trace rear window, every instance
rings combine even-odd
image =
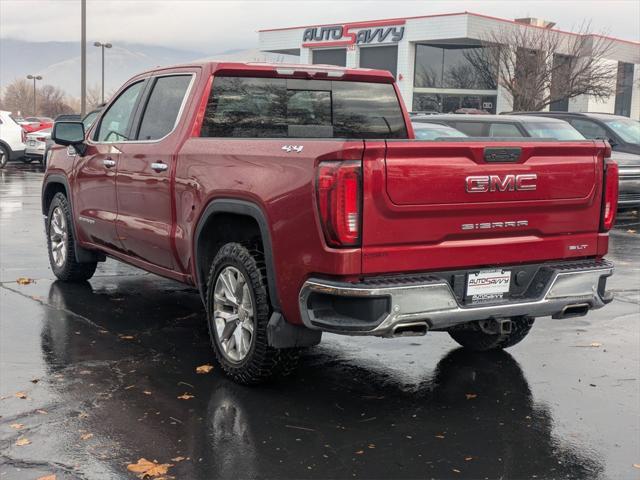
[[[564,122],[531,122],[523,124],[528,133],[535,138],[550,138],[562,141],[581,140],[586,139],[583,135],[570,125]]]
[[[215,77],[201,132],[202,137],[304,138],[408,138],[401,108],[392,84],[383,84],[358,82],[265,78],[230,77]]]

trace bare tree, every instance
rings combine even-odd
[[[530,27],[523,25],[511,25],[489,33],[482,40],[483,48],[469,49],[465,55],[470,63],[475,66],[483,77],[497,78],[498,84],[508,92],[512,98],[514,111],[538,111],[555,102],[562,102],[581,95],[588,95],[600,100],[610,97],[615,91],[616,70],[607,59],[613,47],[613,41],[605,36],[590,34],[589,25],[585,24],[574,34],[561,33],[554,30]]]
[[[3,109],[15,113],[19,113],[23,115],[31,114],[33,107],[33,85],[25,79],[17,79],[6,86],[1,104]]]
[[[37,104],[39,114],[45,116],[53,118],[61,114],[73,113],[73,109],[68,103],[65,92],[58,88],[51,85],[45,85],[37,90]]]

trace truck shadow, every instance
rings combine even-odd
[[[596,452],[582,452],[576,442],[553,434],[554,418],[548,406],[536,403],[522,368],[508,352],[481,354],[458,349],[449,351],[416,383],[408,385],[384,374],[318,347],[305,353],[299,373],[288,379],[261,387],[247,388],[228,381],[216,368],[210,375],[196,375],[195,366],[213,361],[198,297],[182,290],[147,289],[148,278],[132,278],[109,288],[87,284],[73,285],[55,282],[50,287],[47,303],[52,309],[43,327],[41,339],[43,357],[51,373],[62,378],[52,387],[67,411],[87,411],[85,418],[60,418],[50,433],[60,435],[60,456],[67,455],[64,432],[79,428],[94,434],[94,448],[76,451],[68,461],[107,464],[106,468],[122,471],[122,464],[143,457],[164,461],[183,456],[169,472],[179,478],[243,478],[266,477],[291,478],[422,478],[426,477],[487,478],[597,478],[604,470]],[[111,453],[104,458],[98,457],[99,445]],[[154,305],[149,314],[141,314],[143,305]],[[195,396],[188,400],[177,399],[183,392]]]

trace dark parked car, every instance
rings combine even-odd
[[[450,126],[470,137],[510,138],[519,137],[548,138],[565,141],[578,140],[584,140],[583,136],[575,129],[565,122],[551,118],[543,118],[532,116],[486,115],[473,115],[445,114],[443,115],[417,116],[412,118],[412,123],[432,123]]]
[[[81,121],[81,115],[77,114],[60,114],[55,118],[55,122],[64,121]]]
[[[554,112],[521,112],[512,115],[522,115],[561,119],[569,123],[587,138],[596,139],[607,139],[611,145],[613,150],[640,155],[640,122],[627,117],[603,113]]]

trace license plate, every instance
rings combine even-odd
[[[34,146],[36,145],[36,141],[32,140],[31,139],[28,143],[29,146]]]
[[[494,298],[502,298],[503,294],[509,292],[510,286],[511,273],[509,270],[495,269],[490,270],[482,270],[468,274],[467,283],[467,297],[471,297],[475,300]]]

